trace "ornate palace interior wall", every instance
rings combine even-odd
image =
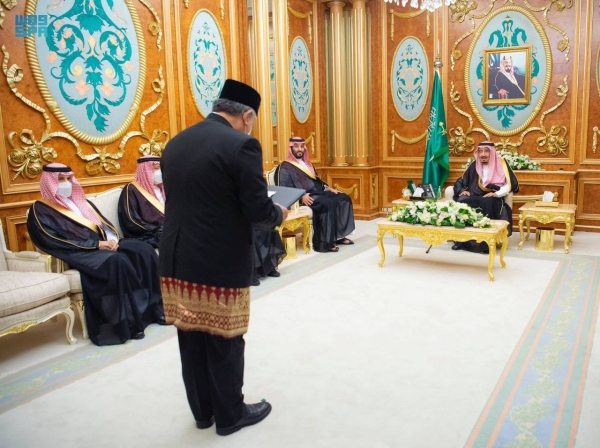
[[[252,83],[264,97],[255,132],[264,147],[264,170],[269,170],[286,156],[289,135],[305,136],[311,156],[325,181],[352,196],[357,218],[368,219],[381,216],[410,180],[420,180],[425,149],[435,58],[439,48],[443,66],[441,71],[450,150],[451,172],[448,185],[459,176],[477,141],[492,139],[500,147],[526,155],[542,164],[543,171],[520,171],[521,192],[514,202],[517,209],[527,197],[550,190],[558,193],[559,201],[577,204],[577,230],[600,231],[600,195],[599,100],[600,3],[591,1],[457,1],[455,6],[428,14],[376,0],[331,1],[311,0],[138,0],[64,0],[0,0],[0,37],[2,69],[0,76],[0,214],[11,250],[26,249],[25,213],[31,202],[39,197],[39,179],[43,163],[58,161],[71,165],[87,192],[101,191],[131,181],[138,156],[160,153],[171,136],[203,118],[226,76]],[[488,98],[491,72],[484,73],[482,60],[501,57],[508,52],[526,60],[531,72],[525,73],[527,104]]]

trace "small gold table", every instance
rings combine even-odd
[[[383,237],[387,232],[398,238],[399,244],[399,256],[402,257],[403,251],[403,237],[418,237],[426,243],[432,245],[440,245],[447,241],[452,240],[456,242],[464,242],[472,240],[479,242],[485,242],[489,245],[488,272],[490,281],[494,281],[494,276],[492,272],[497,244],[501,242],[502,246],[500,252],[500,262],[503,269],[507,266],[504,260],[504,256],[508,243],[508,222],[501,220],[492,220],[492,227],[488,228],[481,228],[467,227],[463,229],[459,229],[452,227],[445,227],[426,225],[414,225],[409,223],[388,221],[379,223],[378,226],[377,240],[381,255],[381,260],[378,265],[382,267],[385,260],[385,250],[383,244]]]
[[[569,254],[569,249],[568,245],[572,243],[572,235],[575,224],[575,213],[577,206],[573,204],[561,204],[557,207],[536,207],[534,202],[527,202],[520,208],[519,217],[519,229],[521,239],[517,249],[521,250],[523,246],[524,240],[528,240],[530,235],[530,220],[534,220],[543,224],[547,224],[553,222],[561,222],[565,223],[565,237],[564,241],[565,253]],[[523,224],[526,220],[527,227],[527,236],[524,235]]]
[[[287,219],[283,222],[281,226],[276,228],[283,241],[283,231],[288,230],[293,232],[301,226],[303,227],[303,247],[307,255],[310,251],[310,247],[308,241],[310,233],[310,223],[309,219],[310,213],[310,209],[304,208],[298,208],[289,212]]]

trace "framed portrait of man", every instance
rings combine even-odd
[[[531,46],[519,46],[515,47],[484,49],[484,55],[483,78],[484,84],[483,105],[488,106],[512,104],[529,104],[531,99],[531,77],[532,65]]]

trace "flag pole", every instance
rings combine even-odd
[[[441,59],[440,50],[440,45],[439,40],[438,38],[437,52],[437,56],[434,63],[434,67],[436,71],[440,77],[440,82],[441,84],[441,79],[440,70],[443,66],[443,63]],[[428,249],[427,249],[425,253],[427,254],[429,253],[431,248],[433,248],[431,244]],[[433,155],[429,161],[433,160],[434,156]]]

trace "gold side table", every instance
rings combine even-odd
[[[276,228],[283,241],[283,231],[288,230],[293,232],[301,226],[303,229],[303,239],[302,241],[304,250],[308,254],[310,251],[310,246],[308,242],[310,231],[310,223],[309,218],[310,214],[310,210],[302,209],[291,210],[286,219],[281,226]]]
[[[508,243],[508,222],[501,220],[492,220],[492,228],[480,228],[468,227],[463,229],[459,229],[452,227],[441,227],[429,225],[414,225],[409,223],[388,221],[378,223],[377,241],[381,255],[381,259],[379,263],[379,267],[383,266],[385,259],[385,250],[383,244],[383,237],[387,232],[398,238],[399,244],[399,251],[398,255],[402,258],[403,250],[403,237],[418,237],[426,243],[432,245],[439,245],[451,240],[458,242],[464,242],[472,240],[479,242],[486,242],[489,246],[488,269],[489,280],[494,282],[494,276],[492,272],[496,251],[497,244],[501,242],[502,244],[499,257],[502,268],[506,267],[504,256]]]
[[[575,214],[577,206],[573,204],[561,204],[557,207],[536,207],[534,202],[527,202],[520,208],[519,215],[519,229],[521,238],[518,247],[519,251],[522,249],[524,241],[529,239],[530,233],[530,219],[543,224],[555,222],[563,222],[565,225],[565,238],[564,243],[565,253],[569,254],[569,244],[572,244],[572,235],[575,224]],[[523,225],[526,221],[527,228],[527,235],[524,234]]]

